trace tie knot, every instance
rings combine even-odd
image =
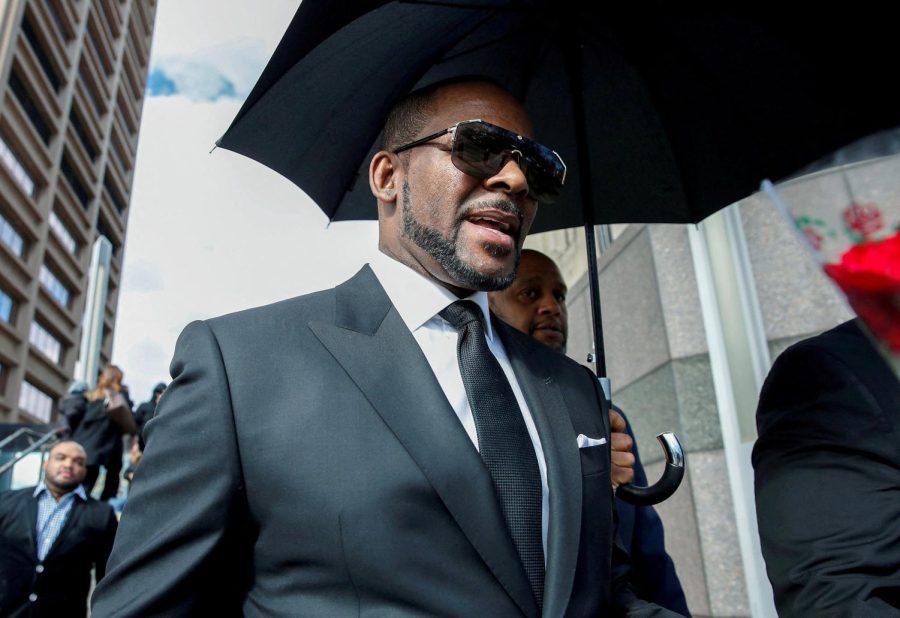
[[[458,331],[475,320],[483,329],[483,314],[480,307],[474,301],[463,300],[454,302],[441,311],[439,315],[446,320]]]

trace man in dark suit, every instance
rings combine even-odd
[[[822,334],[791,346],[776,360],[762,390],[757,414],[758,438],[753,451],[758,523],[768,575],[774,589],[776,605],[781,616],[900,616],[900,472],[900,381],[854,319]]]
[[[370,185],[378,203],[381,256],[337,288],[189,326],[179,339],[171,369],[173,380],[146,430],[146,450],[123,516],[108,575],[94,594],[93,616],[203,615],[584,616],[610,611],[642,616],[664,611],[638,601],[627,584],[614,537],[608,421],[596,380],[582,367],[490,317],[484,290],[505,286],[513,279],[521,245],[538,207],[533,192],[553,190],[556,156],[521,137],[532,132],[525,110],[510,94],[486,82],[461,82],[409,95],[387,119],[384,148],[370,162]]]
[[[81,483],[85,476],[85,451],[77,442],[63,441],[54,445],[44,466],[44,479],[40,486],[0,493],[0,616],[8,617],[27,616],[52,618],[83,617],[87,614],[87,599],[91,583],[91,569],[94,568],[98,580],[103,577],[117,527],[117,521],[111,507],[87,496]]]
[[[558,352],[565,354],[568,334],[567,292],[568,287],[556,263],[542,252],[524,249],[516,278],[508,288],[489,293],[490,309],[508,324],[542,342]],[[639,596],[686,616],[690,613],[672,560],[665,549],[663,524],[653,506],[638,507],[616,498],[619,535],[631,561],[631,580]],[[647,478],[641,463],[631,427],[619,409],[613,409],[610,413],[612,433],[613,486],[634,481],[637,485],[647,486]],[[630,476],[617,478],[616,469],[627,469]],[[617,459],[632,466],[633,470],[616,466]],[[630,449],[634,454],[630,460],[623,460]]]

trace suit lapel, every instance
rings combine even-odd
[[[526,575],[505,524],[489,473],[445,396],[424,355],[368,266],[353,278],[335,289],[335,322],[311,321],[309,327],[358,387],[417,464],[473,546],[508,593],[527,616],[538,616],[538,611]]]
[[[541,349],[540,345],[521,335],[495,319],[494,324],[501,338],[536,425],[547,467],[550,496],[544,608],[544,616],[560,616],[565,614],[573,586],[579,546],[582,509],[582,483],[580,457],[574,432],[562,394],[548,367],[535,352]]]
[[[24,517],[27,524],[28,535],[31,545],[32,555],[37,556],[37,533],[36,529],[37,525],[38,500],[29,494],[24,502]]]

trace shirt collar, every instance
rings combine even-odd
[[[490,317],[487,292],[478,291],[463,299],[458,298],[449,290],[418,273],[408,266],[379,251],[373,256],[370,265],[379,281],[410,332],[414,332],[424,325],[442,310],[457,300],[469,300],[475,302],[480,308],[485,318],[487,341],[493,341],[494,333]]]
[[[87,495],[83,485],[79,484],[75,489],[64,497],[73,494],[78,497],[83,501],[87,501]],[[50,493],[43,480],[39,485],[36,486],[32,496],[36,498],[45,493]]]

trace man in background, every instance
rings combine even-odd
[[[143,437],[143,429],[145,425],[155,414],[156,409],[159,400],[166,388],[165,382],[160,382],[155,385],[148,401],[141,403],[135,411],[135,420],[138,431],[136,437],[137,444],[140,451],[144,450],[145,445]]]
[[[62,618],[86,616],[92,567],[98,581],[103,578],[117,527],[117,520],[110,505],[89,498],[82,484],[86,474],[86,453],[79,443],[68,440],[53,445],[44,466],[44,480],[36,487],[0,493],[0,616],[22,616]]]
[[[490,305],[495,314],[512,326],[561,353],[565,354],[568,332],[568,318],[566,302],[567,286],[555,262],[545,255],[535,250],[523,249],[517,277],[507,289],[489,293]],[[673,562],[665,550],[663,524],[653,507],[637,507],[616,498],[616,506],[619,516],[619,534],[631,559],[632,569],[631,579],[640,597],[684,615],[689,615],[686,601]],[[647,486],[647,478],[640,461],[632,430],[619,409],[610,410],[612,434],[613,483],[617,485],[615,462],[631,447],[633,451],[634,482],[641,486]]]

